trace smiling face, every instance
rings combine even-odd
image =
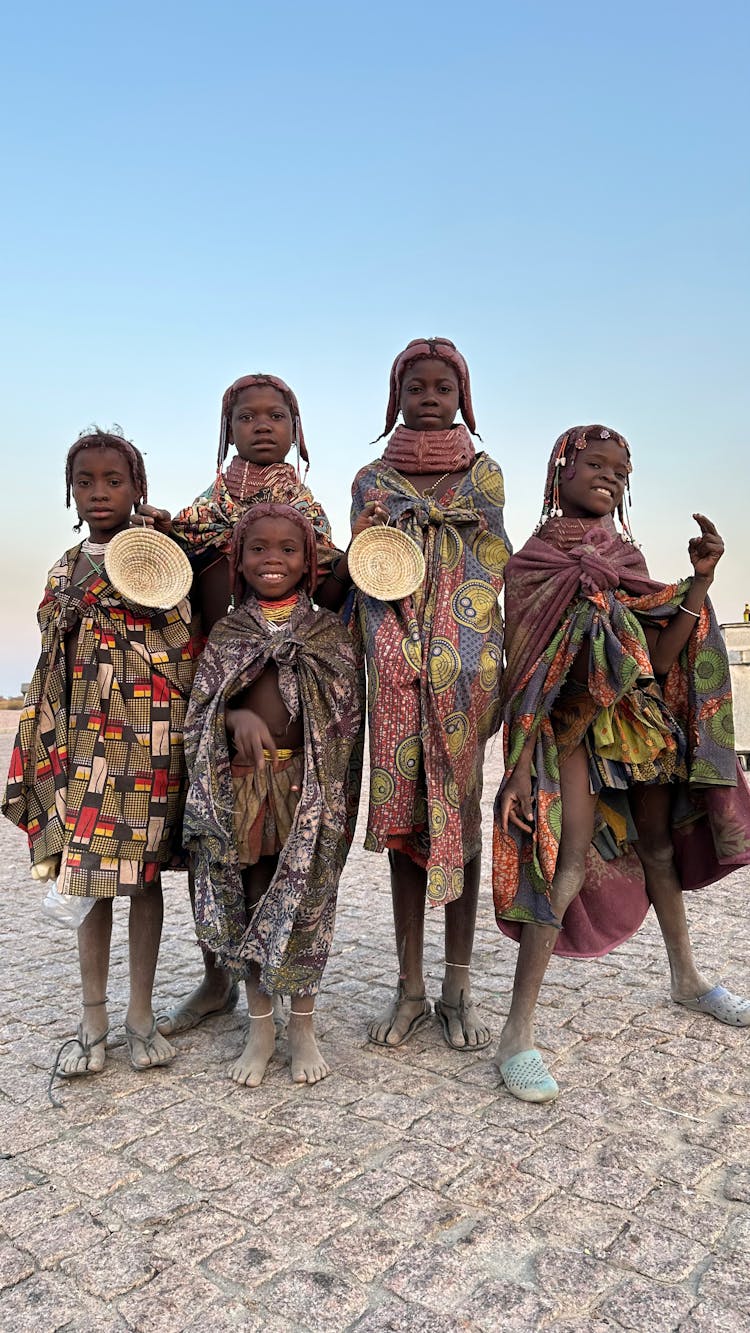
[[[285,518],[263,517],[249,525],[244,535],[241,569],[247,587],[263,600],[278,600],[287,596],[300,585],[307,570],[304,534],[296,524]]]
[[[118,532],[128,527],[133,508],[139,499],[131,475],[127,460],[117,449],[90,447],[80,450],[73,460],[71,490],[80,519],[88,525],[91,541],[106,542]]]
[[[233,407],[231,417],[231,436],[240,458],[264,467],[283,461],[290,450],[293,440],[293,424],[291,411],[282,394],[270,385],[257,385],[241,390]]]
[[[560,505],[564,517],[580,518],[601,517],[615,512],[626,489],[629,472],[629,463],[626,450],[613,439],[591,441],[585,449],[573,451],[572,465],[575,475],[570,476],[570,464],[562,470],[559,482]]]
[[[417,360],[409,366],[404,375],[399,404],[403,415],[404,423],[409,429],[420,431],[446,430],[452,426],[459,408],[459,387],[458,378],[452,366],[435,357]]]

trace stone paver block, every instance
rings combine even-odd
[[[385,1276],[384,1285],[404,1299],[426,1306],[437,1313],[453,1315],[458,1306],[469,1299],[479,1285],[480,1273],[465,1247],[452,1247],[418,1244],[410,1252],[397,1262]]]
[[[339,1273],[321,1269],[307,1268],[287,1271],[268,1283],[262,1293],[263,1302],[283,1319],[287,1319],[289,1328],[299,1327],[313,1333],[338,1333],[349,1326],[367,1308],[368,1298],[366,1289],[346,1281]]]
[[[675,1330],[681,1326],[681,1322],[690,1312],[695,1302],[694,1294],[684,1288],[664,1286],[639,1277],[627,1280],[598,1307],[598,1314],[615,1321],[616,1326],[641,1333],[645,1330]]]
[[[66,1260],[63,1266],[64,1270],[75,1282],[76,1286],[90,1295],[106,1301],[114,1300],[148,1284],[159,1271],[159,1265],[153,1258],[148,1240],[132,1234],[128,1231],[113,1235],[102,1241],[99,1246],[89,1249],[80,1257]]]
[[[708,1249],[680,1233],[652,1223],[644,1218],[640,1218],[627,1226],[611,1248],[609,1254],[614,1263],[637,1272],[658,1282],[673,1283],[686,1278],[708,1257]]]
[[[184,1273],[176,1266],[171,1266],[168,1271],[160,1274],[144,1287],[123,1297],[118,1302],[118,1310],[130,1327],[138,1333],[176,1333],[214,1301],[217,1295],[217,1288],[194,1270]]]
[[[703,1273],[698,1284],[698,1294],[701,1300],[737,1311],[746,1316],[750,1316],[750,1272],[747,1266],[736,1253],[716,1257]]]
[[[33,1274],[35,1270],[34,1260],[30,1254],[19,1249],[9,1241],[0,1240],[0,1292],[9,1287],[13,1287],[20,1283]]]

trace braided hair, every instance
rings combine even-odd
[[[74,463],[79,454],[87,449],[113,449],[125,459],[136,495],[137,504],[147,501],[148,495],[146,473],[144,459],[137,447],[127,439],[119,426],[114,425],[110,431],[104,431],[95,425],[82,432],[68,451],[65,470],[66,492],[66,507],[70,508],[72,491]],[[74,529],[78,531],[83,524],[79,523]]]

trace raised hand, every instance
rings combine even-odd
[[[713,580],[715,569],[717,564],[724,552],[724,543],[713,522],[704,515],[696,512],[693,516],[701,530],[701,536],[691,538],[688,545],[688,553],[696,576],[708,582]]]
[[[352,538],[371,527],[386,524],[389,516],[386,508],[378,501],[367,503],[356,520],[352,528]]]
[[[131,517],[130,526],[135,527],[150,527],[168,536],[172,536],[171,514],[166,510],[158,508],[148,504],[142,504],[137,507],[135,514]]]

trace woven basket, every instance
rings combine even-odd
[[[192,570],[186,555],[170,538],[149,528],[130,528],[119,533],[107,544],[104,563],[108,577],[118,592],[128,601],[144,607],[167,610],[176,606],[189,592],[192,582]]]
[[[389,526],[375,526],[365,530],[353,539],[348,554],[349,571],[354,583],[366,594],[383,601],[399,600],[413,593],[422,583],[425,573],[425,563],[422,551],[413,539],[399,529]]]

